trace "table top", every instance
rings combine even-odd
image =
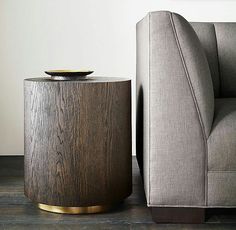
[[[30,78],[28,78],[23,81],[41,82],[53,83],[57,82],[68,83],[72,82],[85,83],[99,83],[114,82],[118,82],[131,81],[131,79],[127,78],[109,77],[104,77],[92,76],[90,77],[84,78],[72,80],[56,80],[52,79],[49,77]]]

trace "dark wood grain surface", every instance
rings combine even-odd
[[[127,80],[96,82],[96,80],[87,82],[73,81],[69,82],[41,80],[25,80],[25,194],[34,202],[62,206],[85,206],[111,204],[119,202],[130,195],[132,187],[131,136],[131,82]]]
[[[163,208],[155,207],[151,208],[151,209],[153,220],[157,223],[185,223],[190,224],[188,223],[195,224],[204,223],[205,221],[205,213],[206,209],[202,208],[185,208],[177,207],[179,208],[173,207],[161,207]]]
[[[156,224],[152,221],[151,212],[146,206],[145,197],[141,178],[135,157],[133,157],[133,193],[120,205],[108,213],[87,215],[66,215],[50,213],[40,210],[24,196],[23,163],[23,157],[6,157],[0,156],[0,229],[6,230],[10,229],[17,230],[21,229],[25,230],[55,230],[68,230],[81,229],[88,230],[101,229],[130,230],[134,229],[143,230],[147,229],[150,230],[154,229],[169,230],[236,230],[236,214],[230,213],[225,210],[209,210],[210,212],[206,221],[205,224],[196,224],[192,225],[188,224]]]

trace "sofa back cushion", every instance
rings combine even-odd
[[[208,61],[211,73],[214,89],[215,97],[236,97],[236,23],[214,23],[196,22],[191,23],[191,24],[197,34],[202,45],[205,51]]]
[[[191,24],[193,28],[198,36],[199,39],[206,54],[211,73],[212,80],[214,89],[214,93],[215,97],[219,97],[220,95],[220,82],[219,69],[218,56],[216,38],[215,32],[215,28],[213,23],[195,22],[191,22]]]
[[[236,23],[214,23],[215,28],[218,53],[219,66],[221,83],[220,85],[221,91],[221,97],[236,97]]]

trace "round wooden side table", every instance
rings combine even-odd
[[[37,78],[25,79],[24,84],[25,114],[25,159],[24,163],[25,175],[25,195],[41,209],[52,212],[77,214],[82,213],[93,213],[106,211],[114,205],[122,201],[131,194],[132,186],[131,119],[131,81],[127,79],[92,77],[86,80],[57,81],[46,78]]]

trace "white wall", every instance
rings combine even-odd
[[[95,70],[96,75],[128,77],[135,79],[135,25],[148,11],[167,10],[178,12],[191,21],[236,21],[236,1],[231,0],[112,0],[0,0],[0,155],[17,154],[23,154],[23,78],[44,76],[43,71],[48,69],[61,68],[72,68],[87,67]]]

